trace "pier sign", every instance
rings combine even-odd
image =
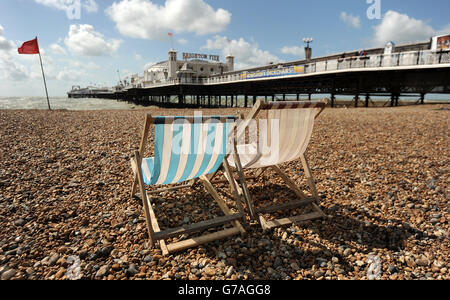
[[[446,51],[450,50],[450,35],[445,35],[441,36],[438,36],[432,37],[432,45],[431,49],[437,51],[435,50],[439,51],[441,50]]]
[[[277,68],[278,69],[263,70],[252,72],[246,72],[241,74],[241,78],[242,80],[249,79],[253,79],[269,77],[275,77],[282,76],[295,75],[302,74],[306,71],[305,70],[304,66],[291,66],[293,67]]]
[[[184,60],[191,59],[202,59],[206,60],[217,61],[217,63],[220,59],[221,58],[217,55],[200,54],[194,53],[183,53],[183,58]]]

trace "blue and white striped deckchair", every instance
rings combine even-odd
[[[224,173],[232,186],[232,190],[236,191],[236,183],[231,175],[225,158],[230,150],[228,146],[230,137],[235,123],[235,117],[231,116],[227,117],[218,116],[210,117],[153,117],[147,114],[140,150],[135,152],[135,157],[131,160],[133,170],[135,175],[131,193],[133,197],[138,184],[140,190],[146,216],[150,240],[152,247],[158,240],[164,255],[189,248],[212,241],[240,233],[245,235],[245,231],[237,219],[244,218],[238,194],[234,192],[239,213],[233,214],[214,188],[210,180],[219,169],[223,167]],[[168,188],[164,188],[153,192],[160,192],[188,187],[192,186],[196,180],[200,180],[219,205],[226,216],[177,228],[160,231],[150,200],[149,193],[145,191],[145,186],[158,186],[184,183],[189,181],[191,183]],[[213,233],[166,245],[164,240],[173,237],[227,224],[232,223],[233,227]],[[155,126],[154,147],[154,157],[142,158],[151,123]]]

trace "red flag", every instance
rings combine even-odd
[[[168,32],[169,37],[173,37],[173,34],[169,32],[169,34]]]
[[[38,54],[40,53],[38,43],[38,41],[36,37],[34,40],[31,40],[23,43],[23,45],[19,48],[18,49],[18,53],[21,54]]]

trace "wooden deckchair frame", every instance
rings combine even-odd
[[[134,197],[138,186],[139,187],[141,198],[146,219],[148,234],[151,248],[158,242],[164,256],[174,252],[180,251],[234,235],[239,234],[244,236],[247,232],[238,220],[244,218],[244,211],[242,207],[239,191],[239,189],[228,164],[226,156],[221,167],[215,173],[192,180],[187,184],[150,191],[146,191],[142,173],[141,166],[144,151],[147,143],[150,126],[155,123],[156,119],[147,113],[145,120],[145,125],[143,131],[139,150],[134,152],[134,156],[131,161],[134,174],[133,183],[131,189],[131,197]],[[197,182],[201,182],[217,203],[225,216],[215,218],[210,220],[165,230],[160,229],[157,218],[151,204],[151,194],[192,187]],[[210,181],[217,175],[218,171],[222,171],[230,184],[237,206],[239,213],[234,214],[220,196]],[[166,239],[182,235],[205,230],[211,228],[227,224],[232,223],[232,228],[222,230],[187,239],[182,241],[169,244],[166,244]],[[192,123],[193,117],[186,117],[184,118]],[[210,117],[203,117],[204,120]]]
[[[289,178],[285,172],[277,165],[256,169],[256,175],[251,179],[256,179],[264,173],[269,168],[275,171],[294,192],[299,199],[288,203],[280,204],[256,209],[252,197],[249,193],[243,168],[238,157],[235,156],[235,168],[239,176],[241,185],[249,212],[251,218],[259,221],[261,227],[265,230],[298,222],[320,218],[326,216],[320,208],[320,200],[317,191],[314,178],[306,157],[303,153],[300,157],[303,169],[304,169],[308,185],[312,194],[311,196],[306,195],[297,185],[293,180]],[[267,221],[261,214],[273,212],[285,209],[292,209],[305,206],[311,205],[313,210],[311,213],[288,217],[271,221]],[[268,108],[268,104],[258,100],[244,121],[244,124],[257,117],[261,111]],[[244,134],[245,126],[240,131],[238,128],[238,135]],[[317,114],[315,118],[319,116],[325,108],[324,106]],[[324,98],[325,103],[328,103],[328,99]],[[237,153],[237,148],[235,143],[235,153]]]

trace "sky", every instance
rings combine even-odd
[[[450,11],[450,0],[341,0],[281,0],[277,1],[257,0],[2,0],[0,4],[0,96],[45,96],[40,64],[38,55],[19,55],[16,50],[25,41],[38,37],[50,97],[63,96],[75,85],[114,86],[121,79],[136,73],[143,74],[145,67],[167,59],[169,49],[174,46],[180,60],[182,52],[220,55],[222,62],[229,53],[235,56],[235,67],[238,69],[305,58],[303,38],[313,38],[313,57],[342,52],[382,46],[389,41],[399,43],[430,40],[431,36],[450,33],[450,20],[446,12]],[[174,35],[171,42],[169,32]]]

